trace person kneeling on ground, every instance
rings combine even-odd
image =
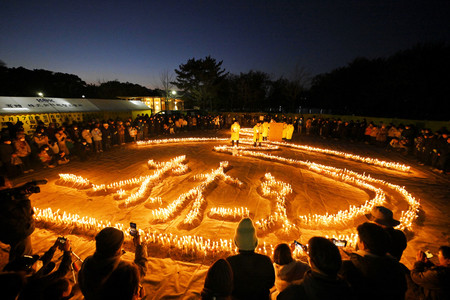
[[[276,277],[275,282],[276,291],[272,293],[272,299],[276,299],[274,298],[287,287],[292,284],[299,284],[306,271],[310,270],[309,265],[300,261],[293,259],[290,247],[286,244],[283,243],[276,246],[274,252],[273,257],[275,273]]]
[[[86,300],[101,298],[102,286],[117,268],[126,265],[132,264],[121,259],[123,242],[124,242],[124,234],[121,230],[111,227],[106,227],[96,235],[96,250],[94,255],[88,257],[83,263],[79,273],[79,282],[80,288]],[[141,276],[144,276],[146,272],[146,248],[141,244],[138,232],[132,239],[136,248],[134,262],[139,268]]]
[[[261,300],[266,299],[270,299],[270,289],[274,286],[275,276],[274,270],[271,259],[265,255],[255,253],[254,251],[257,246],[258,242],[256,234],[256,230],[250,218],[243,218],[240,222],[236,230],[234,241],[239,250],[239,255],[230,256],[226,259],[229,263],[233,271],[233,299],[238,299],[247,300],[256,299]]]
[[[321,237],[312,237],[308,243],[308,259],[311,270],[306,272],[303,279],[299,285],[291,285],[278,295],[277,299],[281,300],[292,299],[343,299],[348,300],[355,299],[354,293],[346,281],[339,277],[338,273],[341,267],[342,261],[338,248],[328,239]]]
[[[439,265],[435,266],[432,262],[430,262],[423,251],[419,251],[416,257],[416,261],[413,269],[411,273],[412,280],[423,289],[424,299],[450,299],[450,246],[441,246],[438,253]]]

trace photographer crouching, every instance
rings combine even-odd
[[[38,185],[47,184],[47,180],[41,180],[28,182],[20,186],[13,188],[11,183],[8,178],[4,176],[0,176],[0,241],[6,244],[10,245],[9,262],[13,261],[23,256],[32,254],[32,248],[30,235],[32,234],[35,228],[35,222],[33,216],[34,212],[29,197],[31,194],[40,192]]]

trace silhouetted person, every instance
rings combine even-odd
[[[236,230],[234,241],[239,250],[239,254],[233,256],[229,256],[227,259],[233,271],[233,289],[232,296],[236,299],[256,299],[260,300],[265,299],[270,299],[270,289],[274,286],[275,274],[271,259],[267,256],[255,253],[254,250],[257,247],[258,241],[255,228],[250,218],[243,218],[239,224]]]
[[[281,300],[298,299],[355,299],[354,294],[347,282],[337,275],[341,267],[342,261],[338,248],[328,239],[321,237],[312,237],[308,243],[308,260],[311,270],[307,271],[299,285],[291,285],[278,295],[277,299]]]

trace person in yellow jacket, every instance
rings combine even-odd
[[[283,125],[282,136],[282,140],[284,141],[286,140],[287,130],[287,125],[285,121],[283,121]]]
[[[294,129],[294,125],[291,123],[290,122],[287,126],[286,131],[286,140],[289,141],[291,140],[293,135]]]
[[[261,143],[263,139],[263,128],[261,122],[258,122],[253,128],[253,137],[254,147],[258,146],[257,145],[258,142],[260,147],[261,147]]]
[[[239,123],[235,120],[231,127],[231,137],[232,145],[233,147],[236,141],[236,143],[237,147],[239,143],[239,137],[240,127]]]
[[[264,141],[266,141],[268,137],[270,126],[266,119],[262,125],[262,136]]]

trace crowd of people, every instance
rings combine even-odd
[[[420,164],[428,165],[443,173],[450,173],[450,138],[446,129],[434,132],[425,128],[420,130],[411,125],[375,124],[366,120],[344,121],[337,119],[325,119],[312,117],[305,119],[300,116],[239,114],[173,115],[158,114],[151,116],[145,115],[139,116],[133,120],[129,118],[125,120],[117,119],[99,120],[95,119],[83,122],[63,123],[59,127],[53,122],[47,126],[39,120],[34,132],[26,135],[21,122],[14,123],[8,122],[0,131],[0,172],[11,178],[41,168],[52,168],[67,163],[74,158],[86,161],[96,154],[109,151],[114,147],[128,143],[186,131],[205,130],[218,130],[223,128],[232,129],[231,141],[233,145],[239,143],[239,131],[241,127],[252,127],[254,132],[254,144],[260,146],[267,139],[271,121],[283,123],[283,140],[290,141],[295,133],[298,139],[304,136],[319,137],[326,139],[347,140],[353,142],[362,142],[387,151],[397,151],[416,158]]]
[[[399,149],[407,155],[414,155],[422,162],[448,173],[448,151],[450,140],[445,130],[433,134],[428,130],[415,131],[412,126],[388,126],[362,122],[347,122],[298,117],[239,115],[173,116],[161,115],[151,116],[144,115],[135,119],[98,121],[46,126],[40,122],[32,135],[26,135],[20,123],[9,123],[1,132],[0,148],[1,170],[6,176],[0,176],[0,242],[10,245],[8,263],[0,274],[0,286],[5,299],[70,299],[74,294],[73,286],[79,289],[86,299],[145,299],[146,295],[141,282],[147,271],[147,254],[138,234],[134,235],[135,259],[133,263],[122,259],[124,236],[122,231],[107,226],[96,235],[96,252],[82,261],[71,249],[71,241],[63,237],[55,238],[54,244],[41,256],[35,254],[30,237],[35,228],[32,207],[28,197],[32,186],[26,185],[14,188],[8,178],[31,172],[36,168],[51,168],[67,163],[73,158],[88,160],[121,145],[162,135],[174,134],[178,131],[231,129],[233,145],[239,141],[240,127],[253,127],[255,146],[267,139],[267,125],[271,120],[283,123],[298,135],[307,135],[364,142],[388,149]],[[258,242],[255,226],[250,218],[244,218],[237,227],[234,239],[238,254],[216,261],[208,271],[200,298],[206,299],[450,299],[450,246],[441,246],[436,254],[439,262],[434,266],[427,254],[419,249],[413,269],[410,270],[399,262],[407,245],[405,234],[393,228],[398,224],[390,210],[384,207],[375,207],[368,217],[369,221],[358,226],[358,242],[355,249],[338,247],[329,238],[313,237],[308,242],[304,261],[293,258],[293,250],[297,245],[278,244],[272,258],[255,252]],[[62,251],[61,259],[54,262],[53,258],[57,250]]]
[[[406,235],[401,231],[393,228],[399,224],[387,207],[377,206],[367,215],[368,221],[357,226],[358,240],[355,248],[341,247],[331,239],[317,236],[310,238],[307,245],[300,245],[307,261],[296,260],[292,255],[297,243],[276,245],[272,258],[254,251],[258,245],[258,237],[253,221],[249,218],[243,218],[236,228],[234,241],[239,253],[216,261],[208,270],[199,298],[207,300],[232,299],[372,299],[450,299],[450,246],[441,246],[437,254],[439,263],[435,265],[428,258],[429,252],[418,251],[417,260],[411,271],[399,261],[407,245]],[[9,261],[0,274],[0,286],[3,299],[70,299],[78,289],[86,299],[112,299],[131,300],[151,298],[142,286],[142,281],[147,271],[147,246],[143,245],[138,231],[131,232],[135,251],[134,263],[123,259],[124,231],[111,227],[103,228],[95,237],[96,249],[94,253],[83,260],[71,250],[71,240],[65,237],[56,238],[54,244],[41,256],[34,253],[30,238],[34,230],[33,210],[28,197],[32,192],[33,182],[13,189],[7,177],[0,176],[0,194],[2,198],[0,210],[0,241],[10,246]],[[60,260],[53,259],[57,250],[63,252]],[[22,222],[13,222],[16,217]]]

